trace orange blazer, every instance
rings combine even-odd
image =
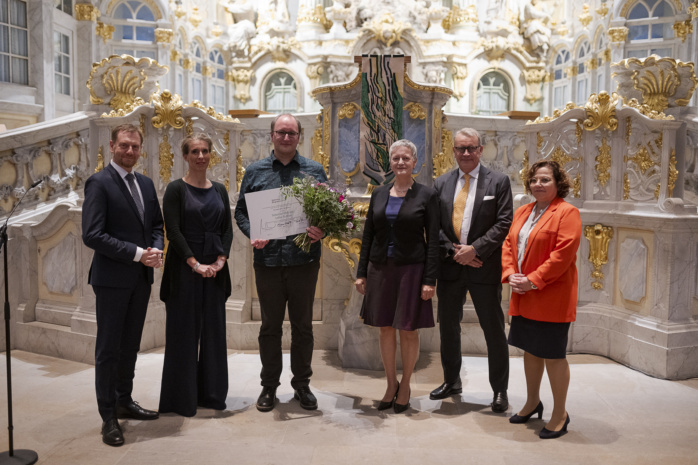
[[[519,315],[532,320],[552,322],[575,322],[578,287],[576,263],[576,253],[580,243],[582,230],[579,210],[559,197],[554,199],[530,234],[525,251],[520,272],[518,268],[518,254],[517,243],[519,233],[531,212],[535,202],[522,206],[516,210],[511,228],[503,245],[502,264],[503,268],[502,282],[507,284],[509,275],[522,272],[539,289],[520,294],[512,293],[509,308],[509,315],[515,316]]]

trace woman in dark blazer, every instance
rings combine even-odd
[[[409,406],[410,388],[409,383],[419,352],[419,338],[417,329],[434,326],[432,302],[437,277],[439,254],[439,209],[437,193],[434,189],[414,182],[412,174],[417,162],[417,149],[409,140],[398,140],[390,148],[390,167],[395,176],[393,183],[376,188],[372,194],[367,215],[355,285],[358,291],[365,296],[361,312],[365,324],[380,327],[380,352],[387,378],[387,389],[377,408],[383,410],[393,407],[396,414],[405,411]],[[400,334],[403,375],[399,384],[396,368],[397,330]]]
[[[228,387],[225,315],[225,302],[232,292],[227,262],[233,237],[231,214],[228,195],[224,185],[207,179],[207,172],[213,143],[205,134],[193,134],[182,141],[182,154],[188,165],[188,172],[182,179],[171,182],[167,187],[163,202],[166,234],[169,241],[161,287],[160,298],[166,303],[166,342],[159,409],[160,413],[172,412],[185,416],[195,416],[198,407],[225,410]]]

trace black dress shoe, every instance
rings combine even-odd
[[[408,403],[406,404],[400,404],[395,401],[393,407],[395,413],[401,413],[405,411],[410,407],[409,398],[410,396],[411,398],[411,388],[410,388],[408,396]]]
[[[399,388],[399,382],[393,397],[390,401],[380,401],[377,410],[382,411],[382,410],[386,410],[392,407],[395,400],[396,399]]]
[[[267,412],[273,410],[276,399],[276,392],[277,388],[269,386],[264,386],[262,391],[257,401],[256,406],[259,411],[263,412]]]
[[[551,431],[544,427],[539,434],[540,439],[551,439],[558,438],[563,435],[567,433],[567,427],[570,422],[569,413],[565,422],[561,430],[557,431]]]
[[[430,399],[435,400],[444,399],[453,395],[462,393],[462,383],[459,379],[456,383],[449,383],[445,382],[430,393]]]
[[[122,419],[151,420],[156,420],[159,416],[158,412],[142,408],[137,402],[131,401],[129,404],[117,406],[116,410],[117,418]]]
[[[102,428],[102,439],[105,444],[112,446],[120,446],[124,444],[124,439],[123,434],[117,419],[113,418],[103,423]]]
[[[542,417],[544,407],[543,406],[542,401],[540,401],[536,408],[533,411],[526,415],[521,415],[515,414],[509,418],[509,422],[513,424],[522,424],[527,422],[534,414],[538,413],[538,419],[541,419]]]
[[[303,409],[310,410],[314,410],[318,407],[316,398],[311,391],[308,386],[302,386],[294,391],[294,398],[300,401],[300,404]]]
[[[493,402],[491,403],[491,407],[492,411],[497,413],[501,413],[506,411],[508,407],[508,397],[506,391],[499,391],[494,393]]]

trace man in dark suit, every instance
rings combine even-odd
[[[483,148],[477,130],[466,128],[457,132],[454,141],[454,155],[459,168],[439,177],[434,184],[440,199],[441,226],[440,237],[440,267],[437,285],[438,312],[441,341],[441,359],[444,372],[444,383],[429,394],[431,399],[442,399],[462,392],[460,373],[462,361],[461,352],[461,322],[466,295],[469,291],[485,338],[488,351],[489,377],[494,396],[491,407],[494,412],[504,412],[509,407],[507,394],[509,371],[509,360],[503,312],[501,306],[501,261],[502,245],[513,219],[513,207],[510,183],[507,176],[488,169],[479,163]]]
[[[143,138],[139,129],[132,125],[120,125],[112,131],[110,145],[112,157],[111,163],[86,181],[82,220],[83,242],[95,252],[88,277],[96,296],[97,331],[95,357],[96,392],[99,412],[103,420],[102,429],[103,443],[117,447],[124,443],[123,433],[116,418],[131,418],[141,420],[151,420],[158,417],[158,413],[141,407],[131,398],[135,366],[153,280],[153,268],[162,266],[163,232],[163,220],[155,188],[151,179],[131,171],[139,159]]]

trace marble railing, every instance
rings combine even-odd
[[[698,375],[698,215],[682,191],[692,144],[681,137],[681,124],[671,120],[651,119],[633,109],[621,109],[615,114],[619,125],[612,131],[603,124],[586,132],[583,122],[590,116],[581,108],[537,124],[501,118],[447,115],[443,121],[442,153],[449,153],[453,135],[461,127],[481,129],[485,148],[482,160],[488,167],[507,173],[519,205],[530,199],[524,195],[519,171],[539,158],[549,157],[563,160],[575,179],[580,179],[568,201],[581,208],[585,236],[578,254],[577,264],[580,278],[578,321],[571,327],[569,351],[603,354],[660,378],[683,378]],[[94,335],[94,296],[86,281],[92,252],[81,244],[81,187],[100,162],[99,149],[107,139],[108,127],[122,120],[97,117],[97,113],[84,112],[57,122],[0,134],[0,179],[5,193],[1,207],[5,209],[39,178],[46,184],[29,193],[24,207],[11,223],[9,255],[14,347],[86,362],[92,362]],[[344,314],[361,303],[352,285],[358,249],[356,240],[345,244],[326,244],[314,310],[316,348],[336,349],[345,344],[348,332],[341,330]],[[233,293],[227,305],[228,347],[255,350],[260,317],[247,239],[236,228],[231,261]],[[237,201],[237,182],[248,164],[267,156],[271,148],[270,124],[272,116],[244,119],[241,126],[232,125],[228,146],[223,135],[217,142],[222,161],[211,171],[214,178],[228,183],[232,205]],[[165,130],[173,152],[181,135],[166,127],[163,131],[147,128],[146,156],[137,169],[153,178],[161,195],[166,185],[167,175],[173,180],[185,173],[180,157],[160,157]],[[159,271],[156,277],[142,348],[152,348],[164,344],[164,306],[158,300]],[[297,115],[304,126],[299,148],[302,155],[322,161],[322,132],[316,114]],[[484,341],[470,302],[466,304],[463,323],[463,353],[486,353]],[[439,351],[438,329],[420,331],[422,351]],[[378,350],[364,339],[353,342],[363,344],[379,369]],[[454,166],[447,155],[434,164],[436,174]],[[287,347],[291,337],[287,327],[284,329],[284,345]],[[108,162],[108,148],[102,148],[102,164]],[[354,200],[367,201],[368,195],[360,191]],[[130,116],[138,125],[142,112]],[[503,307],[507,308],[508,294],[505,287]],[[677,170],[671,191],[672,169]],[[193,119],[194,130],[203,120]]]

